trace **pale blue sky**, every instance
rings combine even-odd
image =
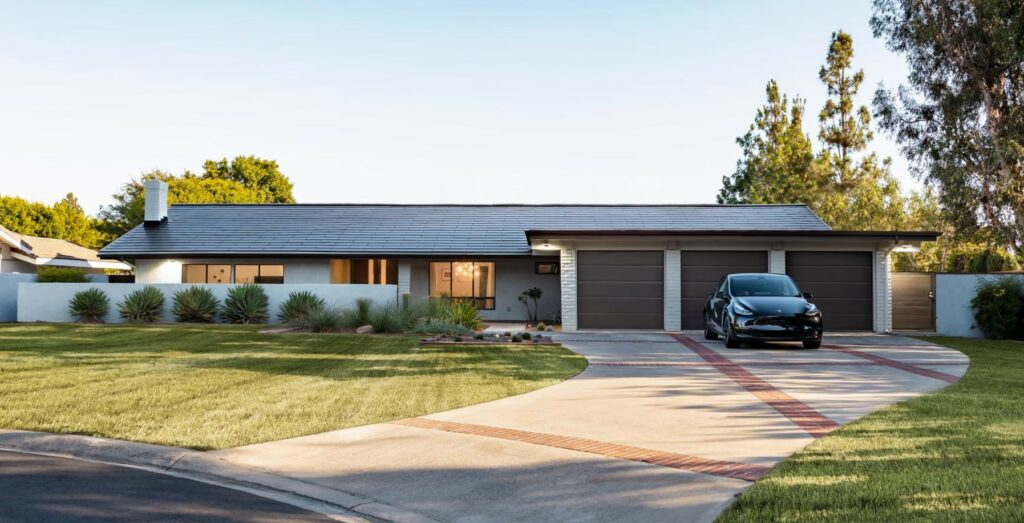
[[[724,175],[732,172],[740,151],[733,141],[749,126],[769,78],[776,78],[784,91],[808,99],[808,132],[816,133],[816,116],[825,94],[817,76],[832,30],[843,28],[855,37],[855,64],[867,72],[861,99],[867,104],[879,80],[895,86],[907,74],[903,61],[870,36],[870,1],[603,2],[590,0],[574,2],[312,2],[0,2],[0,153],[4,170],[0,191],[50,203],[72,190],[91,213],[127,178],[153,168],[200,171],[203,159],[250,154],[276,159],[294,184],[300,202],[524,202],[677,203],[712,202]],[[879,134],[875,150],[894,157],[897,176],[912,184],[896,146]]]

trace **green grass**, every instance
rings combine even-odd
[[[884,409],[846,426],[781,463],[772,473],[756,483],[719,520],[723,522],[916,521],[1024,521],[1024,343],[937,337],[924,339],[961,350],[971,358],[971,367],[962,381],[938,392]]]
[[[534,346],[418,347],[418,337],[290,334],[258,334],[258,328],[229,326],[0,325],[0,428],[82,434],[202,449],[226,448],[431,413],[522,393],[555,383],[579,373],[586,365],[583,358],[563,348]]]

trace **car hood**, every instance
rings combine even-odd
[[[805,312],[807,301],[801,297],[741,297],[733,299],[744,307],[759,315],[794,314],[799,314]]]

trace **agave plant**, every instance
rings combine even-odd
[[[463,300],[455,299],[450,302],[446,312],[446,319],[452,323],[464,326],[469,329],[476,330],[482,326],[482,321],[475,303],[471,300]]]
[[[220,304],[210,288],[194,286],[177,291],[173,296],[171,310],[178,322],[203,323],[213,322]]]
[[[154,322],[161,318],[165,303],[165,298],[163,293],[155,287],[147,286],[129,293],[125,296],[118,307],[121,318],[126,321],[139,323],[146,322]]]
[[[282,322],[293,325],[304,325],[308,316],[315,311],[326,309],[326,302],[320,297],[314,293],[309,291],[291,292],[288,297],[280,306],[278,316]]]
[[[101,290],[97,288],[91,288],[76,293],[69,303],[69,311],[72,316],[76,317],[79,321],[87,323],[102,323],[104,318],[109,311],[110,301],[106,294]]]
[[[253,324],[266,323],[269,317],[269,299],[261,286],[254,284],[242,284],[229,290],[221,310],[221,316],[230,323],[239,324]]]

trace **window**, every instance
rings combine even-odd
[[[235,265],[235,271],[234,282],[238,284],[252,283],[267,284],[284,284],[284,269],[283,265]]]
[[[331,284],[397,284],[398,264],[397,259],[332,259],[330,264]]]
[[[491,310],[495,309],[495,262],[452,261],[450,262],[430,262],[430,297],[440,297],[445,295],[455,298],[466,298],[473,299],[479,309]]]
[[[535,274],[542,275],[548,274],[553,275],[559,274],[559,266],[558,262],[535,262]]]
[[[231,266],[224,264],[186,264],[182,266],[182,282],[193,284],[225,284],[231,282]]]

